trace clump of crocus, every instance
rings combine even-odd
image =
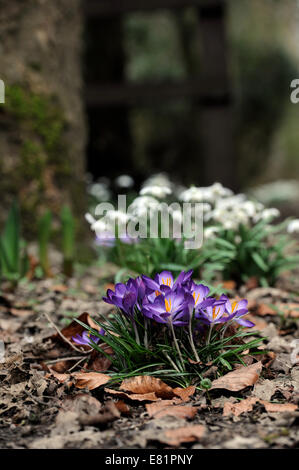
[[[76,336],[72,339],[79,344],[86,344],[103,353],[100,340],[110,346],[114,352],[113,364],[115,372],[123,374],[149,369],[153,375],[169,375],[187,383],[196,378],[202,379],[203,369],[212,363],[231,369],[234,362],[242,362],[240,355],[243,351],[256,347],[260,340],[242,341],[245,336],[253,335],[250,331],[244,329],[255,325],[244,317],[248,312],[246,299],[230,301],[224,294],[219,297],[210,295],[210,287],[193,281],[192,270],[187,272],[182,271],[175,280],[170,271],[164,271],[155,275],[153,279],[146,276],[130,279],[125,283],[116,284],[114,290],[108,289],[104,301],[115,306],[117,310],[112,316],[100,322],[95,321],[102,330],[98,331],[85,325],[89,332],[89,336],[84,332],[82,336]],[[228,326],[236,326],[228,330]],[[234,332],[228,335],[229,330]]]

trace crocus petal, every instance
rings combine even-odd
[[[242,326],[250,328],[254,326],[256,325],[252,322],[248,320],[241,318],[235,318],[235,321]]]

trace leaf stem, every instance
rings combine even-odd
[[[189,327],[189,339],[191,347],[195,356],[196,361],[199,362],[200,362],[200,360],[196,349],[194,343],[192,331],[192,326],[193,314],[193,312],[191,316],[190,314]]]
[[[175,333],[172,321],[170,320],[169,322],[171,331],[173,336],[175,346],[179,355],[180,360],[184,371],[185,369],[184,364],[182,356],[178,343]]]

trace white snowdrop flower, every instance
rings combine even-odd
[[[196,187],[190,187],[190,188],[184,191],[180,194],[180,200],[184,202],[200,202],[204,201],[204,192],[202,189],[204,188]]]
[[[247,213],[249,217],[253,218],[256,214],[257,213],[257,209],[256,204],[252,201],[245,201],[243,204],[243,210]]]
[[[90,185],[88,188],[88,193],[94,197],[98,200],[104,201],[109,199],[111,195],[111,193],[107,187],[108,186],[104,183],[97,183]]]
[[[239,222],[240,221],[232,220],[226,219],[228,220],[223,221],[223,228],[227,230],[233,230],[238,228]]]
[[[85,216],[85,218],[89,224],[93,224],[97,221],[96,220],[90,213],[86,213]]]
[[[217,182],[214,183],[214,184],[209,187],[209,188],[211,192],[214,197],[222,197],[222,198],[231,196],[233,195],[233,191],[228,188],[225,188],[221,183]]]
[[[162,186],[156,185],[154,186],[146,186],[141,189],[139,194],[142,196],[148,195],[160,198],[164,198],[172,193],[172,192],[171,188],[167,186]]]
[[[144,181],[143,186],[143,187],[148,186],[158,186],[167,187],[171,188],[172,184],[167,174],[165,173],[159,173],[153,175]]]
[[[95,234],[101,234],[106,232],[110,229],[109,228],[107,223],[108,222],[102,219],[98,219],[100,220],[94,222],[91,226],[91,229],[97,233]]]
[[[299,232],[299,219],[295,219],[293,220],[288,224],[287,228],[287,232],[290,233]]]
[[[105,217],[102,218],[106,219],[109,223],[109,221],[117,221],[125,223],[129,221],[130,219],[130,215],[124,212],[115,210],[111,210],[106,213]]]
[[[257,221],[264,220],[268,220],[270,221],[280,215],[280,211],[278,209],[274,208],[268,208],[270,209],[265,209],[257,215],[254,219],[254,221],[259,222]]]
[[[204,229],[204,238],[207,239],[215,238],[215,237],[220,230],[220,227],[214,226],[210,226],[212,227],[206,227],[208,228]]]
[[[129,175],[124,174],[126,175],[121,175],[116,178],[115,182],[118,187],[128,189],[126,188],[130,188],[134,186],[134,182],[133,178]]]
[[[228,208],[234,208],[238,206],[241,206],[246,200],[246,196],[243,194],[237,194],[239,195],[234,195],[230,197],[220,199],[216,201],[215,206],[215,207]]]
[[[203,203],[201,204],[202,210],[204,213],[208,213],[211,212],[212,208],[212,206],[208,203]]]
[[[138,207],[155,208],[159,207],[160,203],[158,200],[153,197],[149,196],[140,196],[136,198],[135,198],[133,202],[131,203],[130,207],[135,208],[133,207]]]
[[[181,210],[171,210],[171,215],[174,221],[180,224],[182,223],[183,219],[183,215]]]
[[[156,199],[150,196],[141,196],[134,199],[134,200],[128,208],[128,212],[133,215],[137,217],[140,217],[145,215],[151,210],[158,210],[160,205],[159,201]]]

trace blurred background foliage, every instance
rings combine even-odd
[[[68,0],[54,0],[50,2],[7,0],[0,21],[0,61],[2,65],[1,77],[6,85],[6,104],[0,106],[0,169],[2,177],[0,181],[1,204],[0,223],[4,221],[13,198],[18,195],[26,232],[31,239],[39,233],[36,221],[49,208],[53,213],[54,233],[59,224],[61,207],[65,203],[70,206],[77,221],[79,237],[86,236],[82,219],[87,206],[86,184],[108,177],[117,193],[115,180],[119,175],[128,174],[134,178],[133,190],[138,192],[140,183],[154,173],[164,171],[177,183],[205,186],[217,180],[237,191],[243,191],[278,180],[292,180],[292,189],[299,178],[299,141],[298,137],[299,107],[290,102],[290,82],[299,76],[299,0],[227,0],[227,15],[220,14],[221,18],[202,21],[202,7],[190,7],[168,10],[162,9],[106,15],[87,12],[86,7],[93,0],[73,0],[72,9]],[[189,91],[196,84],[207,86],[203,93],[211,99],[213,85],[210,74],[225,97],[224,102],[202,103],[197,94]],[[155,100],[134,100],[134,88],[136,84],[143,88],[143,93],[151,97],[150,90],[161,88]],[[168,84],[184,85],[177,98],[163,99]],[[220,65],[213,64],[209,57],[210,43]],[[120,91],[130,96],[121,101],[114,97]],[[226,31],[227,45],[218,45],[224,38],[223,25]],[[296,215],[298,203],[294,203],[290,212]],[[106,2],[107,8],[113,9],[113,3]],[[234,136],[229,136],[231,123]]]
[[[290,80],[298,75],[298,5],[296,0],[231,0],[229,4],[227,30],[229,41],[229,71],[233,86],[235,121],[235,132],[238,162],[237,173],[241,188],[274,180],[278,177],[287,179],[299,176],[299,142],[297,130],[299,108],[290,103]],[[205,64],[201,63],[198,19],[194,9],[190,8],[179,12],[162,10],[153,12],[127,14],[124,21],[125,55],[125,76],[130,81],[136,82],[184,79],[199,75]],[[140,107],[130,110],[130,126],[133,142],[134,165],[138,172],[147,174],[157,170],[165,170],[188,183],[204,184],[200,174],[201,145],[200,138],[194,130],[194,124],[198,119],[201,110],[188,100],[178,100],[174,103],[166,103],[156,107]],[[184,160],[187,154],[196,164],[197,171],[184,165]]]

